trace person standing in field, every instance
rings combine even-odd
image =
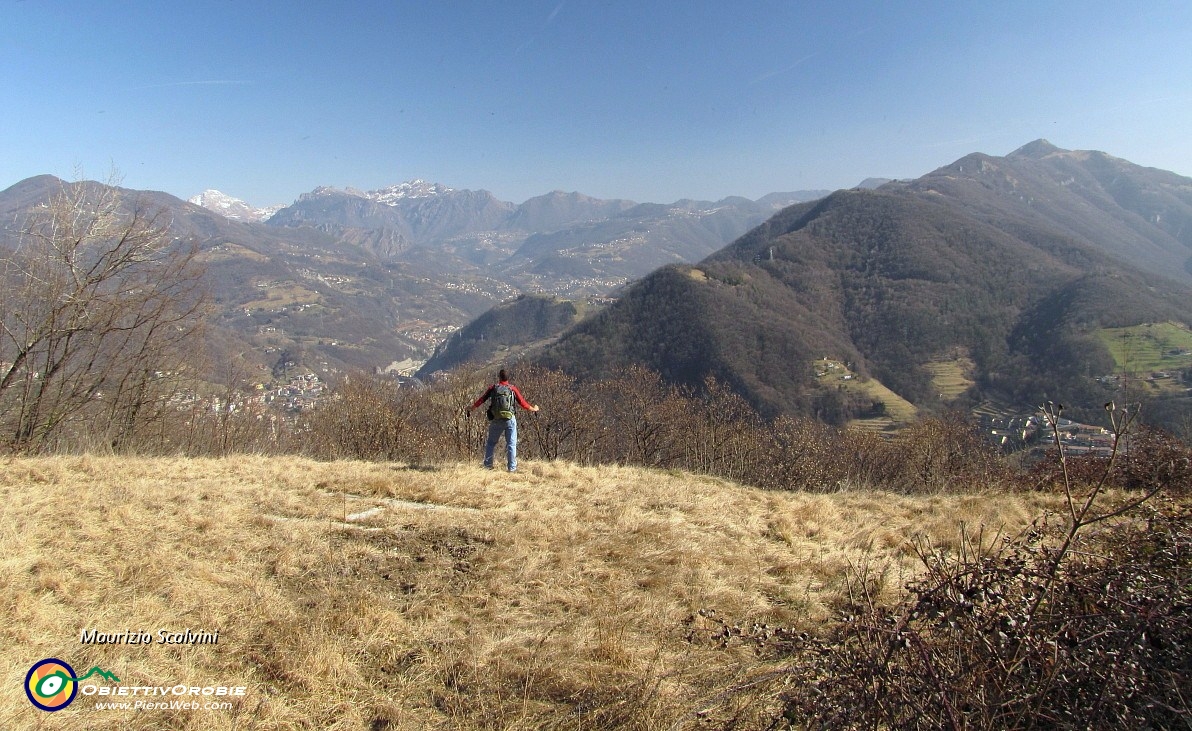
[[[535,412],[539,411],[539,407],[526,401],[516,386],[510,384],[506,370],[501,368],[498,375],[498,382],[487,389],[467,410],[468,414],[485,402],[489,402],[487,417],[490,421],[487,436],[483,466],[488,469],[493,469],[495,447],[500,438],[504,434],[506,450],[508,472],[516,472],[517,425],[515,407]]]

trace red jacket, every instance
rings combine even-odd
[[[508,386],[512,391],[518,405],[525,410],[533,410],[533,406],[525,400],[518,388],[507,381],[502,381],[491,386],[471,405],[470,410],[478,407],[491,397],[495,388],[499,385]]]

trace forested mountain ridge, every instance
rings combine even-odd
[[[1003,158],[970,156],[915,181],[889,183],[877,189],[839,191],[821,200],[789,207],[697,265],[666,267],[628,288],[616,304],[566,333],[544,356],[545,363],[581,373],[609,373],[635,362],[658,371],[671,381],[696,387],[708,374],[730,384],[764,413],[813,414],[837,423],[875,408],[867,393],[816,371],[814,361],[826,358],[844,363],[859,379],[873,377],[916,406],[935,409],[945,405],[929,366],[958,352],[970,364],[970,386],[958,401],[964,405],[991,398],[1028,407],[1045,397],[1090,406],[1112,398],[1112,389],[1095,380],[1118,367],[1096,334],[1099,329],[1165,321],[1192,324],[1192,279],[1179,275],[1189,254],[1179,222],[1192,180],[1139,167],[1099,153],[1064,153],[1039,141]],[[1106,165],[1120,171],[1116,194],[1132,207],[1118,206],[1103,181]],[[1124,196],[1120,176],[1128,176],[1137,191]],[[1103,229],[1114,235],[1084,236],[1080,232]]]
[[[585,304],[543,295],[522,295],[512,300],[496,306],[455,332],[438,346],[416,375],[422,378],[439,371],[449,371],[460,366],[486,364],[502,360],[511,356],[521,357],[529,350],[546,344],[579,319],[587,308]]]
[[[1042,231],[1079,240],[1144,270],[1192,284],[1192,179],[1159,169],[1143,167],[1099,151],[1064,150],[1039,139],[1001,158],[975,153],[904,185],[912,191],[948,197],[968,207],[974,216],[1016,235],[1038,235]]]

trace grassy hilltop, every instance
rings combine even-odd
[[[1040,493],[903,496],[865,492],[826,495],[761,491],[709,477],[624,467],[579,467],[564,463],[528,462],[516,476],[467,465],[413,468],[394,463],[320,462],[298,458],[152,459],[84,456],[7,460],[0,470],[0,541],[3,551],[0,615],[5,691],[0,697],[0,728],[74,729],[226,728],[259,729],[691,728],[741,710],[726,689],[743,686],[777,665],[764,653],[715,639],[733,624],[811,631],[845,602],[850,567],[887,566],[885,591],[892,592],[918,567],[908,539],[922,533],[943,548],[956,547],[961,530],[1015,533],[1046,509],[1060,506],[1056,496]],[[246,686],[230,710],[96,710],[97,696],[78,695],[69,707],[52,714],[34,709],[19,688],[30,667],[41,658],[65,659],[80,674],[95,665],[118,676],[123,686]],[[218,645],[82,645],[81,632],[159,631],[219,631]]]

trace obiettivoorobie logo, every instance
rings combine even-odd
[[[25,693],[32,704],[43,711],[53,712],[68,707],[78,693],[78,682],[97,674],[112,682],[120,682],[119,678],[95,665],[83,677],[76,677],[73,669],[67,662],[54,658],[47,658],[39,661],[32,666],[27,674],[25,682]]]

